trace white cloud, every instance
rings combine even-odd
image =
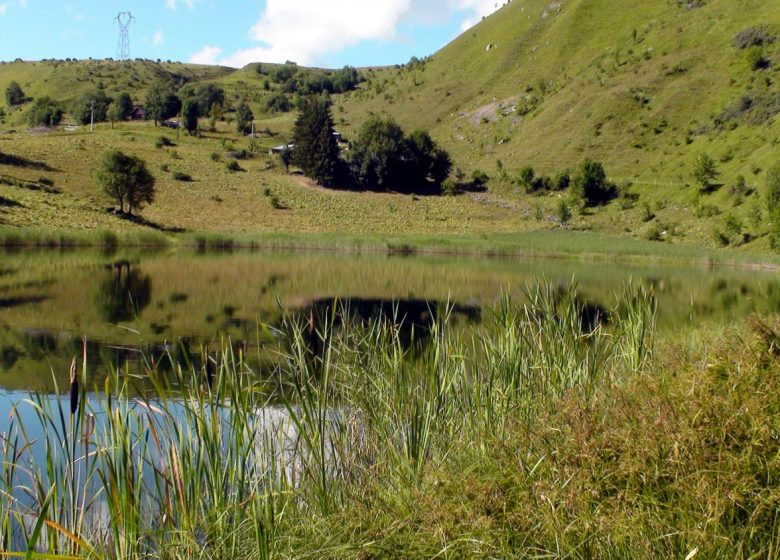
[[[325,55],[356,45],[364,41],[389,41],[398,40],[397,32],[400,24],[410,19],[427,24],[444,21],[454,13],[463,14],[469,23],[476,22],[480,18],[493,12],[499,5],[493,0],[332,0],[267,0],[264,10],[260,18],[249,31],[249,37],[257,46],[238,50],[222,58],[220,63],[227,66],[240,67],[252,62],[281,62],[291,60],[303,65],[309,65],[323,59]],[[165,0],[169,4],[175,4],[177,0]]]
[[[0,16],[4,16],[8,10],[9,4],[5,3],[7,4],[0,4]]]
[[[160,46],[164,44],[164,35],[162,30],[158,30],[152,35],[152,39],[151,41],[153,46]]]
[[[175,10],[177,9],[177,0],[165,0],[165,5],[168,9]],[[194,8],[194,7],[198,0],[179,0],[184,4],[190,9]]]
[[[28,0],[19,0],[19,6],[21,9],[25,9],[27,6]]]
[[[209,46],[207,45],[189,57],[189,62],[195,64],[216,65],[222,53],[222,49],[215,46]]]

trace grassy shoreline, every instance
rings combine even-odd
[[[780,269],[780,256],[678,244],[667,244],[590,232],[567,230],[547,230],[508,234],[476,235],[357,235],[336,233],[200,233],[166,234],[154,231],[65,230],[27,229],[0,227],[0,247],[8,249],[58,249],[81,248],[111,249],[126,248],[180,248],[204,251],[219,250],[275,250],[374,253],[403,256],[416,254],[427,255],[463,255],[530,258],[548,258],[636,263],[652,262],[774,270]]]
[[[122,370],[107,373],[103,398],[87,392],[86,371],[72,361],[69,415],[67,399],[31,394],[28,415],[18,408],[0,445],[0,538],[10,550],[47,552],[47,557],[190,559],[195,558],[573,558],[777,558],[780,551],[780,498],[778,494],[778,321],[755,318],[720,330],[695,329],[689,337],[654,339],[655,307],[650,293],[626,291],[608,328],[583,329],[574,291],[562,296],[543,286],[534,291],[528,307],[503,301],[486,327],[463,337],[438,324],[415,346],[407,347],[395,326],[381,322],[336,328],[324,322],[313,341],[304,324],[290,323],[279,332],[279,363],[269,380],[258,379],[239,355],[224,347],[205,364],[150,364],[144,378],[155,391],[133,392],[134,380]],[[54,429],[45,458],[29,456],[37,425]],[[15,501],[12,488],[32,477],[29,505]],[[89,488],[99,489],[107,507],[91,500]],[[24,520],[32,520],[38,530],[23,532]]]

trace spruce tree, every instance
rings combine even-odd
[[[339,148],[334,132],[329,100],[322,98],[310,98],[304,101],[294,127],[293,138],[294,147],[293,154],[293,163],[299,167],[305,175],[325,186],[331,186],[335,183],[339,162]]]

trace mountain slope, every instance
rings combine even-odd
[[[613,177],[681,184],[689,180],[687,169],[696,153],[707,151],[723,162],[724,178],[769,165],[778,155],[776,143],[780,132],[775,118],[749,124],[753,117],[733,110],[745,95],[759,101],[767,117],[780,112],[780,100],[777,96],[780,60],[778,42],[764,46],[764,56],[773,62],[768,69],[751,70],[744,50],[734,46],[734,36],[746,29],[763,25],[773,34],[780,34],[780,7],[776,2],[711,0],[696,9],[672,0],[514,0],[421,64],[373,72],[362,92],[348,96],[337,104],[337,115],[356,128],[371,111],[392,114],[406,127],[429,127],[465,167],[482,167],[492,173],[496,159],[511,170],[529,164],[549,173],[576,165],[586,155],[604,161]],[[715,118],[731,108],[736,117],[718,125]]]

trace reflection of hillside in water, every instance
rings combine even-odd
[[[52,372],[64,381],[70,359],[81,352],[82,337],[86,336],[94,376],[106,365],[142,367],[141,355],[164,362],[166,352],[188,357],[197,364],[204,346],[216,347],[224,341],[247,350],[247,356],[267,342],[257,324],[279,325],[284,314],[297,313],[303,321],[332,312],[334,300],[347,305],[346,320],[364,322],[376,316],[399,320],[403,340],[410,342],[412,329],[422,344],[433,319],[441,317],[449,301],[454,324],[478,323],[500,301],[502,292],[511,293],[514,300],[521,303],[525,286],[543,279],[564,291],[574,280],[578,284],[584,330],[609,317],[606,312],[629,282],[651,288],[659,301],[658,329],[667,330],[702,321],[732,322],[753,312],[780,311],[780,284],[773,272],[656,266],[652,267],[539,259],[495,259],[472,257],[431,257],[413,256],[402,259],[383,256],[322,253],[256,253],[239,251],[226,254],[176,252],[171,254],[21,253],[0,255],[0,387],[51,387]]]

